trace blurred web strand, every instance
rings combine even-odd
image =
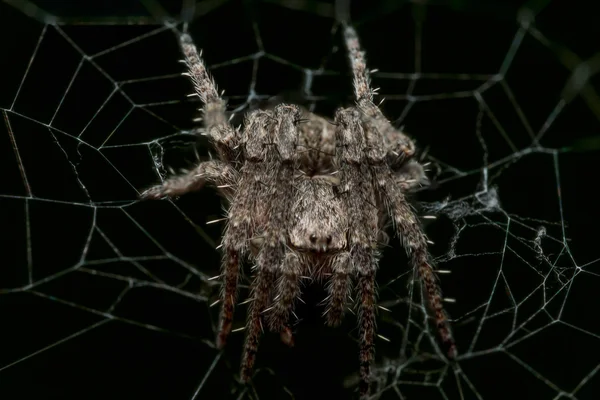
[[[192,299],[207,308],[212,301],[210,297],[188,290],[187,286],[194,278],[208,287],[212,285],[209,271],[202,271],[166,249],[128,210],[137,203],[138,186],[105,154],[107,150],[125,150],[129,147],[142,148],[151,156],[157,177],[164,178],[166,171],[163,158],[166,140],[194,134],[181,128],[153,110],[156,106],[181,103],[178,99],[159,102],[135,102],[127,93],[128,85],[161,80],[184,79],[174,66],[174,74],[117,81],[95,61],[109,54],[125,54],[129,46],[171,31],[177,34],[183,23],[191,23],[225,4],[228,0],[184,1],[181,15],[174,19],[155,1],[141,1],[150,15],[127,17],[106,17],[98,19],[66,18],[52,15],[28,0],[4,0],[8,4],[31,18],[44,23],[19,86],[9,107],[0,109],[26,194],[22,196],[0,192],[0,200],[23,201],[25,216],[28,281],[26,285],[0,289],[0,295],[22,292],[97,316],[101,320],[1,366],[1,372],[83,335],[109,322],[134,325],[144,329],[189,338],[194,336],[174,330],[119,316],[119,305],[137,289],[150,288]],[[458,258],[500,255],[499,265],[486,267],[496,269],[489,296],[484,302],[454,318],[457,324],[475,318],[476,329],[456,366],[444,365],[440,371],[419,370],[422,356],[418,350],[425,349],[434,358],[439,355],[434,332],[430,331],[418,291],[411,284],[407,299],[402,296],[382,304],[393,313],[395,306],[408,304],[408,315],[391,323],[402,332],[391,341],[402,340],[398,359],[380,367],[377,378],[384,382],[381,388],[404,399],[404,386],[436,387],[441,398],[448,398],[445,381],[454,379],[461,398],[482,397],[476,384],[460,366],[460,361],[498,353],[505,354],[559,396],[574,397],[588,382],[597,377],[600,363],[582,375],[578,385],[570,390],[560,387],[517,354],[518,344],[530,340],[553,325],[562,325],[600,341],[600,333],[580,328],[563,319],[575,278],[581,274],[598,279],[597,260],[580,265],[570,249],[566,230],[560,179],[559,156],[569,149],[546,148],[540,143],[556,119],[575,96],[581,95],[595,115],[600,117],[600,101],[589,79],[600,70],[598,56],[584,62],[567,49],[559,49],[534,26],[530,14],[521,12],[518,27],[498,71],[480,74],[435,73],[422,71],[424,14],[415,12],[414,71],[400,72],[385,71],[371,72],[374,77],[409,82],[407,92],[379,95],[388,100],[408,100],[395,123],[400,125],[416,103],[454,99],[471,99],[480,107],[474,131],[481,146],[481,168],[463,170],[430,156],[448,175],[438,182],[443,185],[471,176],[480,176],[480,184],[470,196],[426,205],[434,214],[445,215],[453,221],[456,234],[446,253],[438,261],[438,265]],[[531,220],[508,214],[501,208],[494,182],[506,168],[516,161],[534,154],[541,154],[550,157],[548,164],[556,180],[557,206],[560,213],[560,238],[545,233],[542,240],[561,245],[560,253],[552,258],[544,252],[538,225],[553,226],[552,222]],[[528,34],[555,54],[560,62],[572,71],[571,79],[564,84],[563,94],[540,128],[532,127],[505,77]],[[36,278],[36,264],[42,262],[34,257],[31,239],[31,206],[37,202],[90,209],[89,226],[79,261],[43,278]],[[86,193],[88,202],[68,201],[38,196],[27,175],[28,167],[23,161],[11,120],[21,118],[45,128],[71,167],[78,184]],[[24,83],[29,79],[30,67],[35,63],[39,48],[51,29],[55,31],[80,55],[80,60],[49,122],[40,121],[18,111]],[[70,132],[57,128],[54,122],[84,66],[91,66],[113,85],[113,90],[102,102],[97,111],[80,132]],[[241,103],[235,112],[243,112],[255,100],[266,100],[274,93],[256,93],[259,60],[266,59],[303,73],[304,95],[313,107],[326,97],[314,95],[312,89],[315,76],[339,76],[340,72],[327,69],[328,54],[318,68],[309,69],[269,52],[261,38],[259,25],[253,21],[257,51],[208,67],[213,71],[223,67],[252,62],[252,76],[247,95],[227,97]],[[87,189],[85,178],[78,174],[78,160],[71,160],[57,137],[69,138],[97,154],[131,190],[130,198],[96,202]],[[122,284],[122,289],[106,309],[102,310],[45,293],[42,286],[72,275],[89,276]],[[157,25],[156,29],[93,54],[87,54],[60,26],[74,24],[107,25],[107,29],[122,24]],[[141,237],[150,241],[159,255],[143,256],[127,256],[99,226],[98,212],[109,209],[115,210],[132,223]],[[173,128],[171,133],[149,142],[114,145],[110,141],[134,110],[140,110]],[[514,109],[530,140],[530,146],[518,148],[510,131],[485,99],[489,90],[498,84]],[[83,135],[115,95],[128,101],[130,109],[97,145],[87,142]],[[505,235],[492,253],[460,253],[455,249],[462,233],[480,226],[492,227]],[[509,255],[522,259],[522,266],[539,275],[539,285],[532,287],[528,296],[518,299],[510,288],[517,283],[511,280],[505,260]],[[482,348],[478,346],[487,324],[504,315],[513,315],[510,333],[494,347]],[[473,82],[473,90],[414,95],[415,88],[422,80],[455,80]],[[511,151],[503,157],[491,161],[481,125],[483,117],[488,118]],[[144,266],[147,261],[168,261],[184,271],[186,277],[176,284],[165,282],[162,277]],[[316,15],[333,17],[336,11],[330,4],[308,1],[287,1],[284,6]],[[214,249],[215,241],[198,223],[191,220],[177,203],[170,202],[169,207]],[[110,248],[114,254],[102,259],[88,258],[89,246],[99,240]],[[102,266],[126,262],[141,274],[137,276],[101,271]],[[192,399],[198,397],[222,357],[219,352],[197,384]],[[492,310],[492,301],[497,292],[505,289],[512,305],[502,310]],[[527,303],[539,292],[543,293],[543,303],[536,312],[522,315]],[[528,324],[540,315],[548,316],[548,322],[532,330]],[[541,263],[536,264],[525,257],[523,247],[529,252],[540,255]],[[557,313],[549,311],[549,306],[562,297]],[[331,36],[337,35],[338,25],[332,20]],[[566,257],[569,263],[568,274],[560,264]],[[524,237],[514,233],[516,228],[531,235]],[[405,278],[411,271],[401,271],[396,279]],[[489,214],[501,215],[500,221]],[[560,283],[549,284],[556,277]],[[207,339],[205,343],[208,348],[213,346]],[[394,379],[388,381],[391,370]]]

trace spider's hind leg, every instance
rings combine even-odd
[[[328,295],[327,302],[328,304],[325,313],[326,321],[329,326],[336,326],[340,324],[344,315],[351,289],[351,279],[353,271],[352,268],[353,267],[351,258],[349,252],[344,252],[335,256],[332,262],[332,275],[327,286]]]
[[[237,296],[237,286],[241,261],[242,251],[232,246],[225,246],[222,264],[222,272],[223,282],[221,299],[222,303],[219,321],[219,329],[217,335],[217,348],[222,349],[225,345],[232,328],[234,309]],[[226,231],[224,238],[227,240],[228,236]]]
[[[302,268],[301,262],[298,255],[292,252],[288,251],[280,268],[279,278],[275,287],[275,296],[273,302],[273,306],[268,315],[269,330],[280,333],[282,341],[289,346],[293,346],[293,338],[291,330],[289,326],[290,313],[292,313],[295,299],[300,296],[300,283]]]
[[[352,251],[352,257],[358,277],[357,276],[356,290],[357,294],[356,304],[359,328],[359,353],[361,382],[359,387],[361,398],[368,396],[371,377],[371,368],[374,358],[374,343],[376,327],[376,286],[375,275],[377,267],[377,254],[361,246],[356,246]]]
[[[444,348],[448,357],[454,359],[457,355],[457,349],[452,334],[449,318],[443,306],[443,299],[437,276],[434,270],[428,250],[427,239],[418,219],[399,187],[395,184],[392,173],[387,165],[373,166],[374,179],[378,184],[378,189],[388,206],[389,212],[393,220],[396,230],[409,257],[411,265],[416,271],[424,285],[425,298],[430,309],[433,314],[434,321]]]
[[[265,251],[264,246],[257,258],[256,274],[252,284],[252,300],[250,304],[247,324],[246,329],[247,330],[243,356],[240,374],[242,382],[247,382],[251,379],[259,344],[260,338],[264,330],[262,318],[262,315],[267,309],[271,296],[273,286],[276,279],[276,266],[278,255],[276,252]]]

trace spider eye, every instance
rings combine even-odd
[[[318,237],[314,234],[312,234],[311,233],[310,238],[311,243],[315,243],[317,238]]]
[[[328,235],[326,239],[328,245],[331,244],[332,239],[331,235]]]

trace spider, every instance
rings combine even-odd
[[[300,297],[300,280],[306,276],[327,281],[325,321],[332,327],[340,323],[347,308],[354,283],[359,330],[360,392],[363,397],[369,392],[370,369],[374,356],[375,316],[376,299],[375,278],[381,247],[389,239],[385,231],[391,222],[423,284],[424,292],[441,340],[449,358],[456,357],[456,348],[427,245],[427,240],[419,221],[404,195],[427,181],[423,168],[415,158],[415,146],[407,136],[393,127],[373,101],[375,91],[370,86],[369,72],[355,29],[348,24],[343,24],[345,42],[354,79],[355,107],[337,109],[333,123],[296,105],[280,104],[269,110],[256,110],[247,114],[242,128],[232,128],[226,115],[226,103],[219,93],[188,33],[180,34],[180,43],[195,93],[201,99],[205,134],[214,147],[219,159],[201,162],[192,170],[172,177],[142,193],[140,198],[151,199],[180,196],[200,189],[207,184],[215,186],[228,204],[226,223],[222,239],[222,285],[220,321],[216,347],[223,348],[231,331],[241,265],[244,260],[252,262],[254,274],[240,376],[243,382],[250,381],[261,334],[265,327],[280,334],[285,344],[294,344],[289,322],[296,298]]]

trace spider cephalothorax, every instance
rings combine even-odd
[[[289,325],[295,299],[300,295],[300,280],[304,275],[327,280],[326,322],[334,326],[341,321],[351,293],[355,293],[360,345],[361,394],[367,394],[375,331],[375,278],[382,241],[387,241],[386,228],[391,222],[423,284],[424,292],[442,341],[451,358],[457,354],[427,246],[427,241],[417,217],[403,194],[427,181],[422,167],[414,157],[415,147],[410,139],[392,126],[374,103],[364,56],[354,29],[346,25],[344,35],[354,79],[356,106],[337,110],[333,123],[293,105],[279,104],[271,110],[256,110],[247,115],[242,129],[234,129],[228,122],[225,103],[219,95],[189,35],[181,34],[180,41],[188,68],[188,73],[203,104],[205,134],[210,137],[219,159],[199,163],[192,171],[169,179],[143,193],[142,198],[153,199],[178,196],[199,189],[206,183],[216,186],[228,203],[227,221],[222,240],[223,263],[221,277],[223,282],[221,318],[216,345],[223,347],[231,330],[241,262],[248,259],[253,265],[254,275],[241,374],[243,381],[250,380],[261,333],[265,326],[280,334],[285,343],[292,344],[292,334]]]

